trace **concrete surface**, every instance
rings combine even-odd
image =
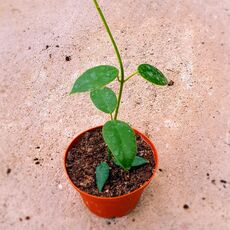
[[[87,68],[99,64],[117,64],[113,51],[92,2],[87,0],[13,0],[0,2],[0,19],[1,135],[0,190],[0,229],[83,229],[147,229],[182,230],[186,229],[225,230],[230,229],[230,199],[229,104],[230,40],[230,0],[184,0],[154,0],[100,1],[122,53],[127,74],[132,72],[138,64],[145,62],[158,66],[175,83],[172,87],[158,88],[151,86],[139,77],[132,78],[126,85],[120,114],[120,118],[127,121],[150,136],[156,145],[159,152],[161,170],[145,192],[137,208],[128,216],[113,220],[108,220],[96,217],[85,208],[79,196],[67,182],[64,175],[62,157],[68,143],[74,135],[88,128],[104,123],[109,118],[95,109],[90,102],[88,94],[67,96],[77,75]],[[65,56],[71,56],[71,60],[67,62]],[[113,89],[117,89],[117,84],[112,84]],[[182,208],[186,203],[189,209]]]

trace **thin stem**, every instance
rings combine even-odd
[[[113,45],[115,52],[117,56],[118,61],[119,61],[121,73],[121,77],[123,76],[124,78],[124,69],[123,64],[118,48],[111,32],[109,27],[103,14],[101,9],[100,8],[99,3],[98,5],[97,0],[93,0],[93,1],[98,12],[104,25],[109,36]]]
[[[125,82],[129,80],[131,78],[137,74],[138,74],[138,71],[135,71],[135,72],[128,76],[124,81]]]
[[[108,156],[108,160],[111,160],[112,158],[112,153],[108,147],[107,146]]]
[[[110,115],[111,120],[113,120],[113,117],[111,112]]]
[[[118,78],[118,83],[119,81],[120,85],[118,96],[118,101],[117,106],[115,112],[114,119],[116,120],[117,118],[120,105],[123,88],[124,82],[124,70],[123,63],[121,58],[120,53],[117,46],[112,34],[104,16],[97,1],[98,0],[93,0],[94,3],[97,10],[104,25],[109,36],[115,51],[120,67],[121,77],[121,79]]]
[[[119,80],[120,86],[118,96],[118,100],[116,110],[115,111],[114,120],[117,120],[118,113],[121,101],[122,92],[123,92],[124,81],[124,77],[122,78],[121,78],[120,82]]]

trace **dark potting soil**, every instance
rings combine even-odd
[[[138,188],[143,184],[150,178],[153,173],[153,169],[155,166],[155,162],[153,156],[152,151],[149,145],[138,135],[136,135],[137,143],[137,149],[138,147],[137,155],[143,157],[150,162],[146,164],[138,167],[132,167],[129,171],[125,171],[120,167],[114,164],[112,160],[108,160],[108,156],[107,147],[103,139],[102,134],[102,130],[103,129],[99,128],[92,131],[89,131],[81,135],[79,139],[68,153],[66,160],[66,166],[67,172],[72,181],[79,189],[92,195],[107,197],[113,197],[122,195],[130,192]],[[105,185],[104,184],[103,192],[99,194],[96,184],[95,175],[96,167],[102,162],[107,162],[110,168],[110,174],[108,179]]]

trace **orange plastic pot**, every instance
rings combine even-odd
[[[89,209],[91,211],[95,214],[101,217],[108,218],[116,217],[120,217],[125,215],[132,211],[136,206],[141,196],[143,191],[147,186],[153,178],[156,172],[158,165],[158,156],[157,151],[154,145],[150,140],[150,139],[140,132],[134,129],[135,133],[140,135],[145,142],[151,147],[154,156],[155,162],[155,168],[153,169],[153,173],[150,179],[144,183],[141,187],[127,194],[121,196],[113,197],[100,197],[92,195],[82,191],[74,185],[69,176],[66,169],[66,158],[69,151],[78,140],[81,135],[86,132],[99,128],[103,126],[99,126],[94,128],[87,130],[76,136],[68,146],[65,152],[64,159],[64,166],[65,170],[68,180],[73,187],[79,192],[85,204]]]

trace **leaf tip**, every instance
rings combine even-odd
[[[71,96],[73,94],[75,94],[71,91],[73,90],[71,90],[68,95]]]

